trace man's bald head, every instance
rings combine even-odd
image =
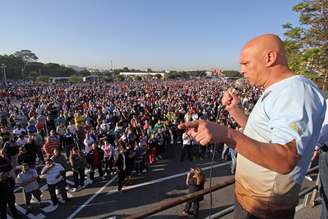
[[[284,44],[283,42],[277,35],[273,34],[263,34],[252,39],[246,43],[242,50],[242,52],[246,50],[252,54],[257,56],[258,55],[262,57],[263,57],[268,54],[266,53],[273,52],[277,53],[277,59],[275,64],[278,64],[287,65],[287,61],[285,53]]]
[[[266,87],[275,81],[280,79],[292,75],[288,67],[287,61],[285,53],[284,44],[280,38],[276,35],[272,34],[265,34],[256,37],[249,41],[245,45],[242,49],[240,56],[241,72],[246,80],[248,80],[252,85],[257,86],[261,86]]]

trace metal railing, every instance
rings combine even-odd
[[[225,180],[222,182],[218,183],[210,188],[210,187],[206,188],[206,189],[189,194],[180,197],[174,198],[168,200],[164,200],[155,204],[152,208],[143,210],[143,211],[133,215],[125,217],[127,219],[137,219],[146,217],[157,213],[176,206],[180,204],[184,203],[190,200],[201,197],[212,192],[226,187],[231,185],[235,183],[234,177],[230,177],[229,179]]]
[[[199,191],[179,197],[161,201],[154,204],[151,208],[143,210],[142,211],[132,215],[125,217],[125,219],[138,219],[147,217],[171,208],[184,203],[193,199],[201,197],[215,191],[222,189],[235,183],[235,181],[234,177],[230,177],[230,178],[214,185],[211,188],[209,187],[201,191]],[[208,217],[206,218],[218,218],[224,216],[233,212],[235,206],[231,206],[227,208]],[[314,190],[318,188],[318,186],[316,185],[306,189],[299,193],[299,198],[300,198],[308,194]],[[310,174],[318,170],[319,168],[320,167],[316,166],[307,171],[307,174]]]

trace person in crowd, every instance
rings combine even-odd
[[[109,144],[107,140],[104,140],[101,148],[104,152],[104,163],[105,167],[104,169],[107,174],[108,175],[112,175],[113,171],[114,155],[114,148],[112,144]]]
[[[61,165],[64,169],[62,176],[63,176],[63,180],[65,185],[65,187],[67,187],[66,180],[66,174],[69,169],[68,161],[66,157],[62,154],[61,153],[59,149],[55,147],[53,155],[51,158],[52,161]]]
[[[182,162],[184,161],[186,154],[187,156],[190,162],[191,161],[193,160],[192,153],[192,139],[186,132],[182,134],[183,141],[181,154],[180,159],[181,163]]]
[[[43,149],[46,154],[47,157],[49,157],[53,156],[54,152],[55,149],[59,149],[59,142],[53,137],[49,137],[51,136],[47,137],[45,142],[43,146]]]
[[[156,139],[154,134],[151,134],[149,139],[148,140],[148,149],[149,159],[149,163],[151,164],[155,162],[155,158],[157,149],[157,144]]]
[[[67,198],[67,193],[65,188],[65,184],[63,175],[65,171],[65,169],[58,163],[52,162],[54,161],[50,158],[46,159],[46,164],[43,168],[41,172],[41,176],[46,178],[46,180],[48,187],[49,192],[52,202],[53,206],[57,206],[58,204],[58,199],[56,193],[56,189],[58,189],[64,202],[70,201],[69,200],[68,196]]]
[[[58,135],[55,130],[50,130],[50,135],[48,137],[49,141],[54,142],[58,145],[59,149],[60,147],[60,140]]]
[[[79,148],[76,145],[72,150],[70,154],[69,161],[72,168],[74,181],[74,188],[71,190],[74,192],[78,191],[84,188],[85,188],[85,174],[86,162],[86,158],[83,152],[81,152]]]
[[[134,146],[135,160],[135,167],[136,173],[137,175],[141,175],[143,172],[143,170],[145,167],[146,166],[144,162],[145,162],[146,151],[146,147],[141,144],[137,142],[136,142]]]
[[[87,161],[90,166],[90,180],[93,181],[94,179],[94,173],[95,169],[97,169],[100,177],[104,180],[104,174],[103,170],[102,161],[104,157],[104,153],[102,149],[98,147],[96,143],[93,143],[91,147],[92,149],[87,153],[86,158]]]
[[[26,135],[25,136],[25,132],[22,132],[24,133],[19,136],[18,137],[16,141],[17,148],[18,146],[19,148],[26,145],[28,141],[28,139]]]
[[[29,122],[27,127],[26,128],[27,132],[33,134],[35,134],[37,131],[37,129],[34,123],[33,122]]]
[[[36,149],[36,153],[38,157],[38,161],[40,164],[44,164],[44,158],[42,150],[43,140],[43,136],[42,138],[41,132],[40,130],[36,130],[38,131],[32,136],[34,144],[35,144]]]
[[[95,140],[92,136],[90,132],[86,132],[85,137],[83,142],[84,144],[84,150],[87,155],[92,149],[92,146],[95,142]]]
[[[33,151],[28,150],[26,146],[27,145],[20,147],[20,151],[17,157],[17,164],[19,165],[23,165],[21,164],[25,163],[29,164],[29,166],[33,167],[35,166],[36,158],[35,153],[33,153]]]
[[[13,167],[11,171],[14,172],[14,167],[18,166],[17,165],[17,159],[19,151],[19,148],[14,140],[14,138],[12,135],[9,140],[5,142],[2,151],[2,155],[6,157],[10,162],[11,166]]]
[[[326,108],[326,102],[318,87],[303,76],[298,76],[289,69],[283,43],[279,37],[273,34],[265,34],[250,40],[242,49],[240,57],[241,72],[251,85],[264,88],[264,91],[249,115],[245,114],[239,105],[240,101],[234,89],[227,89],[222,99],[222,103],[233,119],[244,129],[243,133],[211,121],[197,120],[180,125],[180,128],[187,129],[187,133],[197,141],[204,145],[214,142],[218,143],[225,142],[229,147],[236,148],[238,152],[235,179],[235,189],[236,201],[234,213],[234,218],[283,218],[290,219],[294,218],[295,208],[298,202],[298,196],[324,119]]]
[[[31,208],[31,201],[32,195],[34,196],[39,203],[39,207],[42,207],[41,202],[41,192],[39,188],[38,179],[38,174],[35,168],[31,167],[28,163],[22,163],[21,166],[22,170],[21,171],[18,175],[16,179],[16,185],[23,187],[26,206],[27,212],[28,213]]]
[[[194,167],[196,168],[191,168],[191,170],[187,173],[186,184],[188,187],[189,194],[190,193],[192,193],[203,190],[204,188],[205,179],[201,169],[198,167]],[[193,215],[194,217],[198,217],[199,207],[199,201],[203,201],[203,197],[200,197],[187,202],[186,203],[183,212],[184,214],[189,215]],[[191,208],[192,206],[193,210],[191,212]]]
[[[75,136],[76,134],[76,130],[77,130],[75,125],[70,121],[69,122],[69,123],[67,127],[67,128],[72,135]]]
[[[26,132],[26,130],[20,125],[22,124],[18,124],[16,128],[13,130],[13,134],[16,136],[22,136],[24,132],[25,134]]]
[[[61,151],[63,149],[64,141],[64,136],[66,132],[64,125],[65,124],[60,123],[59,124],[56,128],[56,133],[58,134],[59,142],[59,147]]]
[[[119,148],[120,152],[118,158],[115,164],[117,166],[118,172],[118,191],[122,191],[123,184],[126,176],[126,150],[123,145]]]
[[[67,128],[65,134],[63,136],[63,147],[67,157],[70,157],[70,153],[73,148],[76,144],[76,140],[74,135],[71,131],[71,130]]]
[[[3,155],[3,150],[0,150],[0,192],[1,196],[0,201],[0,213],[1,219],[7,219],[7,207],[8,205],[14,219],[15,218],[19,218],[19,214],[15,206],[15,196],[14,191],[15,183],[15,179],[12,175],[11,172],[13,168],[12,167],[9,160]]]
[[[319,156],[319,171],[320,185],[321,207],[321,214],[320,219],[323,219],[328,218],[328,111],[326,111],[325,117],[316,146],[313,154],[312,159],[313,160],[317,159]],[[326,100],[327,104],[328,100]]]

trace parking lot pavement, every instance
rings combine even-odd
[[[40,208],[37,202],[32,201],[32,208],[27,212],[23,196],[23,192],[21,188],[16,188],[15,192],[17,209],[23,215],[22,218],[38,219],[49,218],[59,219],[60,218],[107,218],[111,216],[115,216],[119,218],[125,215],[141,210],[146,207],[151,207],[152,204],[161,200],[186,193],[185,178],[187,172],[191,167],[195,165],[195,162],[181,162],[174,160],[161,160],[151,166],[148,173],[144,173],[140,176],[134,175],[127,183],[124,188],[122,193],[117,191],[116,175],[110,176],[106,176],[104,180],[97,176],[93,182],[86,178],[86,188],[77,192],[72,192],[69,188],[68,195],[72,200],[64,204],[59,194],[60,205],[52,207],[47,186],[44,179],[41,179],[40,184],[41,190],[43,194],[42,200],[43,206]],[[223,163],[217,161],[214,165],[213,180],[219,180],[229,174],[229,162]],[[205,170],[205,175],[209,175],[210,163],[204,161],[196,163]],[[68,171],[66,181],[68,186],[73,187],[73,182],[72,172]],[[202,206],[206,206],[206,200]],[[11,218],[9,213],[7,218]]]

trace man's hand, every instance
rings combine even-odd
[[[230,89],[226,90],[221,101],[225,108],[236,122],[237,122],[240,127],[245,128],[248,118],[248,116],[246,116],[240,106],[240,101],[239,97],[235,94],[235,92],[233,88],[228,88]]]
[[[222,142],[223,140],[224,135],[227,133],[223,133],[224,131],[223,127],[216,123],[203,120],[197,120],[190,122],[184,123],[178,126],[179,129],[187,129],[186,134],[189,135],[198,142],[202,145],[206,145],[213,142]]]
[[[229,111],[240,108],[239,107],[240,100],[239,98],[235,93],[233,88],[228,88],[230,89],[226,90],[222,98],[222,103],[225,107],[226,110]]]

